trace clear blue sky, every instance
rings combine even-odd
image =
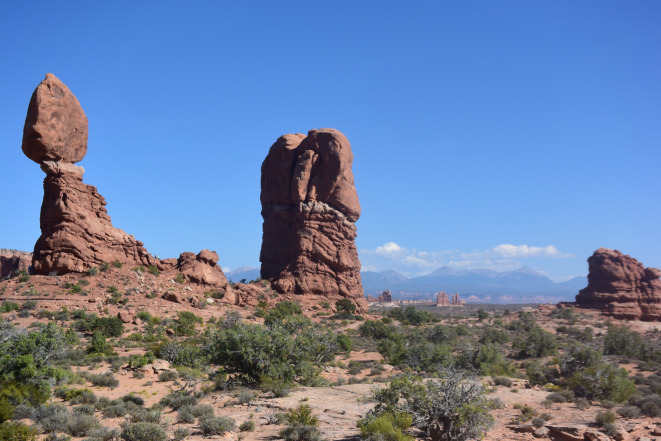
[[[558,280],[587,273],[586,258],[600,246],[619,249],[650,266],[661,267],[661,205],[659,164],[661,157],[661,4],[657,1],[486,1],[382,1],[36,2],[5,1],[0,4],[0,146],[2,153],[0,164],[0,248],[31,250],[38,236],[43,172],[20,152],[22,129],[30,94],[48,71],[59,77],[79,99],[90,121],[84,181],[97,187],[106,200],[114,225],[136,236],[153,253],[165,258],[206,248],[218,251],[222,267],[257,266],[261,241],[260,166],[271,144],[282,134],[324,127],[340,129],[353,144],[355,180],[363,212],[358,224],[358,248],[365,269],[395,268],[411,276],[445,265],[510,269],[525,264]]]

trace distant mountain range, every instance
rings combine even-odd
[[[413,278],[409,278],[393,270],[378,272],[366,271],[361,273],[363,286],[366,294],[378,294],[385,290],[390,290],[394,299],[431,299],[435,293],[443,291],[449,294],[458,292],[462,298],[474,302],[504,303],[545,302],[572,301],[579,290],[587,286],[587,277],[576,277],[568,281],[557,283],[529,268],[524,267],[515,271],[499,272],[483,268],[479,269],[459,270],[447,267],[442,267],[427,275]]]
[[[367,271],[361,273],[365,294],[377,295],[386,290],[390,290],[395,300],[435,300],[435,294],[442,291],[448,294],[459,293],[462,299],[472,302],[497,303],[520,303],[572,301],[579,290],[587,286],[587,278],[582,276],[558,283],[554,282],[545,276],[529,268],[524,267],[514,271],[499,272],[482,268],[466,270],[459,270],[447,267],[442,267],[425,276],[409,278],[394,270],[387,270],[379,272]],[[225,273],[228,279],[234,282],[256,280],[260,275],[259,268],[244,266]]]

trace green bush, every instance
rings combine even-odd
[[[337,312],[340,313],[344,312],[350,314],[354,314],[356,310],[356,306],[354,302],[349,299],[344,298],[337,301],[335,305]]]
[[[255,430],[255,424],[253,420],[246,420],[239,426],[239,430],[242,432],[251,432]]]
[[[171,370],[166,371],[159,372],[158,379],[161,382],[175,381],[179,378],[179,376],[178,372]]]
[[[291,409],[286,416],[287,426],[278,433],[285,441],[319,441],[322,439],[321,434],[318,428],[318,418],[312,412],[310,406],[306,404],[302,404],[295,409]]]
[[[235,426],[235,422],[232,418],[228,417],[219,417],[208,415],[199,419],[199,423],[200,429],[205,436],[218,435],[222,435],[226,432],[234,430]]]
[[[611,424],[615,422],[617,417],[616,416],[612,411],[608,410],[603,412],[599,412],[596,416],[595,421],[597,425],[601,427],[607,424]]]
[[[121,433],[122,440],[127,441],[165,441],[169,439],[166,433],[158,424],[139,422],[125,425]]]
[[[513,349],[518,350],[523,357],[535,357],[537,358],[554,354],[556,351],[557,345],[556,340],[554,335],[538,327],[535,327],[527,332],[527,338],[524,340],[515,340],[515,344],[513,341]]]
[[[352,341],[350,337],[344,334],[341,334],[337,335],[337,344],[340,351],[345,352],[350,352],[352,348]]]
[[[5,422],[0,425],[0,440],[15,441],[35,441],[37,436],[37,431],[31,427],[19,422]]]
[[[20,305],[16,302],[10,301],[4,301],[0,306],[0,313],[6,313],[14,311],[19,309]]]
[[[574,373],[567,381],[568,385],[573,388],[576,395],[591,399],[607,400],[619,403],[626,401],[629,397],[635,393],[636,388],[634,382],[628,378],[628,374],[625,369],[615,367],[609,364],[601,363],[594,366],[586,368]]]
[[[411,425],[413,420],[410,415],[401,413],[393,415],[392,413],[385,412],[378,416],[373,416],[364,418],[358,421],[358,425],[361,435],[365,439],[383,439],[383,441],[414,441],[413,437],[404,433]]]
[[[181,336],[190,336],[195,335],[195,325],[203,323],[203,319],[193,313],[186,311],[182,311],[178,313],[178,317],[175,321],[174,330],[176,335]]]
[[[90,435],[101,426],[98,420],[92,415],[81,413],[74,413],[69,420],[66,432],[73,436],[80,437],[88,436]]]
[[[147,269],[151,274],[157,277],[160,275],[160,271],[159,270],[156,266],[152,265],[149,265]]]
[[[445,369],[441,371],[438,379],[423,381],[419,376],[403,375],[392,380],[389,387],[374,391],[373,396],[378,403],[367,415],[377,417],[385,413],[404,413],[413,416],[412,426],[424,431],[429,437],[433,432],[436,440],[444,441],[463,441],[469,438],[479,439],[493,424],[495,418],[490,414],[491,402],[486,397],[486,392],[478,378],[462,370],[454,369]]]
[[[609,355],[618,355],[636,358],[644,358],[646,355],[647,349],[640,334],[625,327],[621,327],[609,326],[607,333],[604,340],[604,354]]]

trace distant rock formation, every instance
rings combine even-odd
[[[588,286],[580,291],[576,298],[577,305],[601,310],[614,318],[650,321],[661,321],[661,270],[654,268],[646,268],[635,259],[618,251],[600,247],[588,260],[589,267]]]
[[[2,279],[16,274],[21,271],[25,271],[27,272],[32,260],[32,253],[20,251],[4,249],[0,249],[0,279]]]
[[[439,306],[449,306],[450,304],[449,298],[445,292],[442,292],[438,293],[437,298],[436,305]]]
[[[302,134],[290,134],[280,137],[272,146],[262,165],[261,184],[261,197],[263,222],[263,239],[260,257],[262,278],[271,280],[274,288],[280,293],[315,294],[353,299],[362,311],[367,309],[360,277],[360,264],[355,244],[356,232],[355,224],[361,212],[352,172],[353,156],[349,142],[343,134],[333,129],[310,130],[307,137]]]
[[[90,268],[115,261],[129,265],[157,266],[160,270],[178,269],[190,282],[217,286],[227,291],[231,289],[221,269],[217,265],[218,255],[205,249],[198,254],[184,253],[177,259],[159,260],[147,252],[142,243],[123,231],[114,227],[105,207],[107,203],[95,187],[82,183],[84,169],[73,164],[84,158],[87,150],[88,126],[87,118],[77,99],[59,79],[49,73],[35,90],[30,101],[24,128],[22,148],[27,157],[38,163],[46,174],[40,220],[41,234],[35,246],[32,262],[35,274],[83,272]]]
[[[390,303],[394,300],[392,300],[392,296],[390,290],[386,290],[376,297],[374,297],[370,295],[367,296],[367,302],[370,303]]]
[[[463,306],[465,302],[461,300],[458,293],[453,294],[451,300],[445,292],[440,292],[437,296],[436,302],[436,306]]]

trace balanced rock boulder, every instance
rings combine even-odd
[[[600,247],[588,260],[589,267],[588,286],[579,292],[576,298],[577,305],[601,310],[614,318],[650,321],[661,321],[661,270],[654,268],[646,268],[635,259],[618,251]]]
[[[123,231],[114,227],[107,212],[105,199],[98,193],[96,188],[82,182],[84,169],[73,164],[83,159],[87,150],[88,126],[87,119],[77,99],[65,85],[52,74],[47,74],[45,79],[38,85],[30,101],[25,123],[22,148],[27,157],[38,163],[46,174],[44,181],[44,195],[40,218],[41,235],[36,244],[32,259],[33,271],[38,274],[82,272],[99,265],[116,261],[129,266],[155,266],[161,270],[180,271],[188,282],[212,286],[225,292],[224,302],[237,303],[236,299],[218,263],[218,254],[205,249],[198,254],[184,253],[177,259],[157,259],[147,252],[142,243]]]
[[[94,266],[117,260],[122,263],[152,265],[156,261],[134,237],[114,227],[105,207],[106,201],[95,188],[82,182],[84,169],[73,164],[83,159],[87,149],[87,119],[77,99],[63,83],[52,74],[48,74],[35,91],[30,102],[25,123],[22,148],[26,156],[38,163],[46,174],[44,182],[44,196],[40,218],[41,235],[36,244],[33,256],[33,267],[36,274],[82,272]]]
[[[262,165],[261,176],[261,197],[263,222],[263,239],[260,257],[262,278],[271,280],[275,290],[281,293],[308,294],[318,294],[333,298],[348,298],[356,302],[360,310],[367,310],[360,276],[360,264],[355,243],[357,233],[355,224],[361,212],[352,172],[353,155],[349,141],[342,133],[333,129],[310,130],[307,137],[302,134],[290,134],[280,137],[272,146]]]

